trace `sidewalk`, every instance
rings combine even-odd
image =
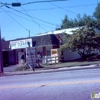
[[[58,67],[54,68],[54,67],[43,68],[39,69],[41,68],[35,70],[35,71],[30,70],[24,71],[10,72],[5,72],[1,75],[0,76],[6,76],[19,75],[33,74],[45,73],[54,72],[66,71],[77,70],[91,69],[93,69],[100,68],[100,64],[92,64],[94,65],[80,66],[76,66],[72,67],[74,66],[70,67],[65,67],[67,66],[60,68],[62,67]]]

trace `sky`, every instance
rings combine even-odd
[[[65,15],[68,15],[69,19],[74,19],[79,13],[82,17],[85,12],[87,15],[91,15],[92,17],[93,12],[94,12],[97,5],[100,1],[100,0],[68,0],[64,1],[52,2],[40,3],[36,3],[27,5],[23,5],[19,7],[11,7],[13,6],[9,5],[10,8],[8,8],[4,6],[2,6],[2,8],[0,4],[0,20],[1,32],[1,37],[4,38],[6,39],[4,40],[11,40],[19,38],[24,38],[29,37],[29,32],[30,34],[30,36],[35,36],[38,34],[47,32],[52,31],[54,31],[58,26],[59,28],[61,24],[63,19],[64,19]],[[33,2],[33,0],[5,0],[0,0],[0,2],[10,4],[15,2],[19,2],[22,4],[30,2]],[[42,1],[40,0],[34,0],[35,1]],[[44,1],[46,0],[41,0]]]

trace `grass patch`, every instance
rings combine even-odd
[[[53,69],[66,67],[70,67],[81,66],[81,67],[86,66],[97,64],[100,64],[100,61],[73,61],[69,62],[65,62],[56,64],[49,64],[51,65],[47,64],[41,64],[42,67],[38,67],[34,68],[39,70],[42,69]],[[26,71],[33,70],[28,67],[23,65],[22,65],[20,66],[19,66],[13,71]]]
[[[18,66],[14,71],[25,71],[29,69],[27,66],[21,65],[22,66]]]

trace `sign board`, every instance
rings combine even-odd
[[[17,49],[24,48],[28,47],[28,43],[29,43],[31,48],[32,46],[32,39],[24,39],[22,40],[10,41],[10,45],[9,45],[11,49]]]
[[[56,49],[51,49],[51,55],[54,56],[58,56],[58,50]]]
[[[36,64],[36,60],[35,47],[29,47],[27,48],[26,49],[26,57],[27,63],[31,66],[35,65]]]
[[[58,63],[59,62],[58,59],[59,54],[58,53],[58,49],[51,49],[51,53],[52,63]]]

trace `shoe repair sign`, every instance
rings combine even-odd
[[[36,53],[35,55],[36,51],[35,53],[35,47],[29,47],[27,48],[26,49],[26,58],[27,62],[30,66],[34,66],[32,65],[36,64]]]

